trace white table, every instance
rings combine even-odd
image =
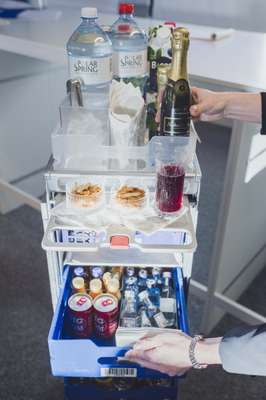
[[[249,322],[263,322],[264,318],[232,301],[231,298],[235,299],[252,280],[256,273],[261,269],[266,258],[265,239],[266,216],[262,212],[262,204],[266,205],[266,196],[265,185],[266,177],[265,170],[260,173],[249,183],[244,183],[244,174],[249,154],[251,143],[258,130],[257,126],[236,122],[234,124],[226,173],[221,208],[208,288],[193,281],[191,288],[195,295],[207,299],[203,327],[205,331],[211,326],[211,316],[217,318],[217,314],[212,314],[214,304]],[[248,91],[266,90],[266,34],[237,31],[232,37],[215,42],[192,40],[189,56],[189,69],[192,81],[202,85],[215,85],[221,89]],[[15,20],[8,26],[0,27],[0,49],[23,56],[27,56],[39,60],[52,63],[63,68],[61,78],[64,82],[66,62],[65,44],[70,34],[79,22],[79,9],[68,7],[63,10],[63,14],[60,20],[55,22],[34,22]],[[139,23],[144,29],[159,22],[154,20],[138,18]],[[109,24],[113,22],[115,17],[111,15],[101,15],[100,23]],[[252,219],[246,217],[251,204],[255,205],[252,211]],[[27,201],[31,204],[33,200],[30,196]],[[261,146],[266,145],[261,137]],[[253,223],[253,229],[249,228]],[[239,244],[238,238],[242,240]]]
[[[237,31],[229,38],[215,42],[208,41],[192,40],[189,55],[189,70],[192,77],[206,81],[227,85],[235,89],[245,90],[266,89],[266,34]],[[79,18],[80,10],[76,8],[69,7],[64,10],[61,18],[57,21],[42,22],[14,20],[7,26],[0,26],[0,49],[54,63],[61,64],[66,63],[65,46],[66,42],[70,34],[79,23]],[[137,18],[141,27],[146,28],[152,25],[155,25],[161,21],[145,18]],[[114,20],[116,16],[100,14],[100,23],[105,24],[111,24]],[[189,27],[193,27],[193,25],[185,25]]]

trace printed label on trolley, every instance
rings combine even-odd
[[[113,53],[113,73],[121,78],[134,77],[145,75],[147,71],[147,50],[143,50],[134,53],[124,52],[122,51]]]
[[[83,57],[69,57],[69,69],[71,78],[78,78],[78,77],[82,79],[85,85],[92,85],[99,84],[111,81],[112,77],[112,55],[100,58],[93,59],[95,58]]]
[[[63,243],[82,244],[92,244],[96,243],[103,242],[106,240],[106,233],[104,232],[88,231],[68,230],[64,230],[63,228],[62,232],[62,236],[61,240]]]
[[[101,368],[101,377],[137,377],[137,368]]]

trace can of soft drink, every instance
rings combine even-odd
[[[86,338],[91,336],[93,332],[93,304],[92,300],[90,296],[86,294],[76,293],[69,298],[68,303],[68,312],[71,332],[74,337],[82,338]]]
[[[116,331],[118,324],[118,299],[114,296],[110,294],[101,294],[95,298],[93,303],[94,309],[94,320],[95,334],[99,337],[106,339],[113,337]]]

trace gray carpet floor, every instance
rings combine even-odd
[[[40,247],[42,236],[41,214],[25,206],[5,215],[0,215],[0,318],[0,400],[63,400],[63,389],[62,380],[51,376],[47,343],[47,337],[52,315],[52,311],[45,254]],[[199,146],[198,153],[203,173],[203,179],[198,232],[199,247],[194,262],[193,277],[203,283],[207,283],[208,269],[219,205],[222,183],[230,137],[229,131],[224,128],[201,124],[198,128],[204,145]],[[191,371],[181,383],[181,400],[210,399],[223,400],[262,399],[266,398],[266,378],[257,378],[226,374],[221,368],[214,367],[203,371]],[[266,294],[264,287],[266,272],[264,270],[241,298],[242,303],[262,312],[265,310]],[[189,307],[189,314],[192,330],[196,332],[199,326],[202,304],[191,296]],[[240,323],[227,315],[215,329],[212,335],[221,335],[227,330]]]

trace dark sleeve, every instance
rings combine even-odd
[[[266,324],[250,327],[242,327],[234,329],[226,334],[223,338],[219,350],[223,368],[226,372],[244,374],[266,376]]]
[[[261,100],[262,116],[262,122],[261,133],[262,135],[266,135],[266,92],[261,92]]]

